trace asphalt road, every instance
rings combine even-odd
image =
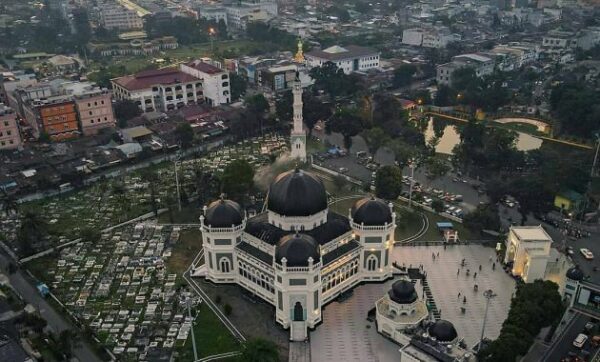
[[[40,296],[36,288],[30,284],[23,271],[19,269],[16,273],[9,275],[10,282],[13,287],[22,297],[27,303],[31,304],[38,309],[41,315],[47,322],[52,331],[57,334],[65,330],[70,329],[78,332],[78,329],[72,325],[69,321],[65,319],[47,303],[45,299]],[[73,353],[81,362],[100,362],[102,361],[92,350],[87,344],[82,341],[73,348]],[[11,260],[0,252],[0,267],[5,271]]]
[[[586,323],[590,321],[590,317],[578,313],[571,322],[559,340],[556,341],[550,348],[545,356],[544,360],[553,362],[558,361],[567,356],[569,352],[580,353],[582,349],[573,346],[573,342],[577,336],[579,334],[583,331]],[[592,349],[589,341],[589,339],[583,347],[583,349],[590,350],[592,357],[597,351]]]

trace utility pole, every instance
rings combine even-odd
[[[175,161],[174,160],[175,173],[176,187],[177,195],[178,209],[181,213],[181,206],[180,187],[178,177],[178,164],[180,159],[180,155],[177,155]]]
[[[485,309],[483,322],[480,340],[478,344],[477,351],[478,352],[480,351],[484,336],[487,318],[488,310],[491,299],[495,297],[496,295],[491,289],[487,289],[483,294],[486,299],[486,307]]]

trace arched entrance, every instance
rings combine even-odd
[[[304,314],[302,305],[300,302],[296,302],[294,307],[293,320],[296,321],[304,321]]]

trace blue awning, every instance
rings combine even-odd
[[[436,224],[438,229],[453,229],[453,224],[450,222],[437,222]]]

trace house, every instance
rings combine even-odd
[[[464,54],[453,57],[451,62],[436,66],[437,74],[436,79],[439,84],[451,85],[452,81],[452,74],[455,70],[467,67],[473,68],[478,77],[482,77],[493,73],[495,65],[494,59],[486,55],[478,53],[474,53],[470,54]]]
[[[554,201],[554,206],[562,211],[567,211],[567,212],[580,210],[585,197],[581,194],[572,190],[565,190],[555,195]]]
[[[371,69],[378,69],[380,66],[380,54],[377,50],[370,48],[352,45],[343,47],[336,45],[322,50],[313,50],[305,54],[306,62],[309,68],[319,67],[328,62],[331,62],[348,74],[359,71],[365,71]]]
[[[17,115],[15,111],[11,108],[1,103],[0,104],[0,150],[15,149],[20,147],[22,143],[19,129],[17,121]]]
[[[144,126],[133,127],[120,130],[124,143],[138,142],[146,142],[151,140],[153,133],[151,130]]]

